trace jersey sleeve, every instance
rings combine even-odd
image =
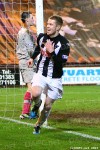
[[[27,34],[27,30],[24,29],[23,31],[23,29],[19,31],[21,32],[18,33],[17,43],[16,48],[16,53],[18,57],[19,61],[21,59],[29,59],[31,56],[34,50],[34,48],[35,46],[33,37],[28,33]]]
[[[43,36],[45,34],[40,33],[38,37],[37,38],[37,44],[31,58],[34,59],[40,54],[40,40]]]
[[[25,42],[25,46],[26,48],[29,52],[32,51],[30,52],[34,51],[34,48],[35,44],[33,36],[30,34],[27,33],[27,31],[24,38]]]

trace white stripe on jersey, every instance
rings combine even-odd
[[[55,49],[55,54],[57,55],[61,47],[61,43],[59,41],[56,46],[58,47],[56,48]]]
[[[51,61],[50,60],[48,68],[48,72],[47,76],[52,77],[53,67],[53,62]]]
[[[43,55],[42,58],[40,65],[39,63],[39,67],[38,72],[42,74],[43,73],[43,69],[44,63],[46,59],[45,55],[44,57]],[[54,62],[50,61],[48,67],[48,71],[47,75],[48,77],[52,77],[53,67],[53,63]]]

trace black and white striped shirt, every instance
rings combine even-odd
[[[63,74],[63,70],[62,70],[64,62],[65,64],[67,60],[69,55],[70,49],[68,40],[64,37],[59,34],[59,35],[53,38],[51,38],[46,34],[41,34],[43,33],[39,34],[38,38],[37,39],[37,45],[33,54],[32,57],[34,60],[40,53],[40,57],[37,64],[37,72],[40,72],[43,76],[48,77],[48,76],[52,78],[61,78],[61,77]],[[46,49],[45,44],[48,38],[49,39],[54,43],[54,50],[55,48],[54,52],[50,53],[51,54],[46,53]]]

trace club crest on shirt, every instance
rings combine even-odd
[[[68,56],[66,55],[62,55],[62,59],[66,59],[67,61]]]

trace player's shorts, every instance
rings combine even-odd
[[[62,98],[63,89],[62,84],[62,79],[60,78],[53,78],[45,77],[42,75],[38,73],[37,73],[35,74],[34,75],[32,81],[32,87],[35,86],[39,86],[43,88],[43,89],[47,88],[47,94],[50,98],[54,100]]]
[[[28,67],[27,62],[26,60],[22,60],[19,62],[19,66],[22,77],[24,83],[31,83],[33,76],[35,72],[34,73],[34,68],[32,67]]]

